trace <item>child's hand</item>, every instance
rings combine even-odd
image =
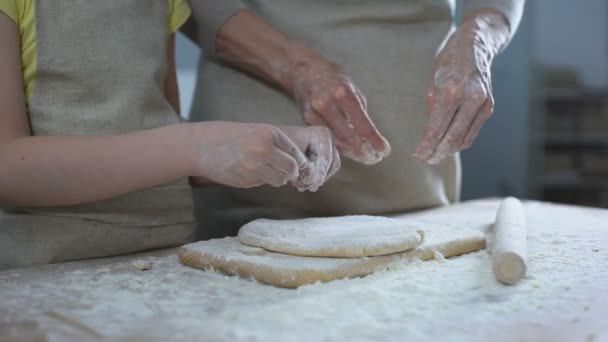
[[[299,177],[290,183],[300,191],[310,190],[314,192],[338,171],[341,165],[340,157],[333,137],[330,130],[326,127],[318,126],[301,127],[293,126],[280,127],[306,155],[307,159],[307,166],[299,169]]]
[[[278,187],[290,182],[302,190],[316,190],[340,165],[331,162],[336,158],[327,156],[327,148],[331,155],[335,149],[331,135],[325,133],[325,128],[305,127],[293,129],[294,137],[298,138],[299,146],[279,128],[262,124],[247,124],[224,122],[193,123],[193,142],[198,145],[195,166],[195,175],[205,178],[213,182],[235,187],[248,188],[266,184]],[[306,152],[312,157],[309,161],[302,151]]]

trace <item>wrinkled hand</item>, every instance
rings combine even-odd
[[[307,158],[307,163],[300,168],[298,178],[290,183],[300,191],[308,190],[314,192],[337,172],[340,168],[341,164],[340,157],[331,132],[328,128],[319,126],[302,127],[289,126],[280,128],[297,145],[300,150],[304,152]]]
[[[297,70],[293,72],[292,93],[302,112],[304,119],[308,124],[329,127],[334,135],[338,149],[345,156],[355,161],[369,165],[377,163],[390,154],[391,149],[389,143],[380,133],[371,120],[367,112],[367,105],[365,97],[351,79],[344,74],[337,66],[319,58],[312,67]]]
[[[471,146],[481,127],[493,112],[494,102],[492,91],[490,68],[494,57],[508,39],[509,29],[506,19],[496,12],[492,11],[466,20],[450,38],[445,47],[436,58],[432,81],[428,89],[427,106],[430,114],[428,123],[422,140],[417,147],[414,156],[431,164],[437,164],[445,157]]]
[[[340,161],[331,134],[328,129],[321,127],[287,127],[280,129],[274,126],[262,124],[249,124],[226,122],[207,122],[192,124],[191,137],[195,160],[191,180],[192,185],[201,185],[211,182],[241,188],[249,188],[267,184],[277,187],[290,183],[301,191],[315,191],[340,168]]]

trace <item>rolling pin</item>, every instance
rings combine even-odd
[[[493,269],[497,279],[505,284],[512,285],[517,283],[526,273],[527,265],[526,226],[523,206],[519,200],[512,197],[504,199],[499,208],[494,226],[494,236],[492,254]]]

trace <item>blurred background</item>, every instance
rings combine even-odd
[[[528,0],[523,20],[515,37],[506,51],[496,58],[493,68],[493,83],[496,105],[494,116],[487,121],[473,147],[462,154],[463,174],[462,199],[508,195],[541,200],[601,207],[608,207],[608,0],[588,0],[577,2],[569,0]],[[178,37],[178,73],[183,113],[189,113],[197,66],[200,51],[185,38]]]

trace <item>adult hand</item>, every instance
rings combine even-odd
[[[280,32],[250,10],[242,10],[226,21],[218,32],[216,43],[217,56],[223,61],[277,86],[293,97],[300,107],[307,124],[329,127],[335,137],[338,148],[343,155],[364,164],[374,164],[390,154],[390,145],[373,124],[367,112],[367,106],[365,98],[351,79],[336,65],[302,44]]]
[[[505,17],[493,10],[480,10],[466,20],[449,39],[445,47],[436,58],[432,81],[428,89],[427,104],[430,115],[423,138],[417,147],[414,156],[431,164],[437,164],[445,157],[471,146],[481,127],[493,112],[494,102],[492,91],[490,68],[494,57],[507,41],[509,36],[509,27]]]
[[[337,147],[344,156],[361,163],[369,165],[377,163],[390,154],[391,148],[389,143],[380,133],[371,120],[367,111],[367,103],[363,94],[351,79],[336,65],[317,56],[300,65],[292,71],[292,93],[302,112],[304,119],[308,124],[329,127],[336,138]]]

